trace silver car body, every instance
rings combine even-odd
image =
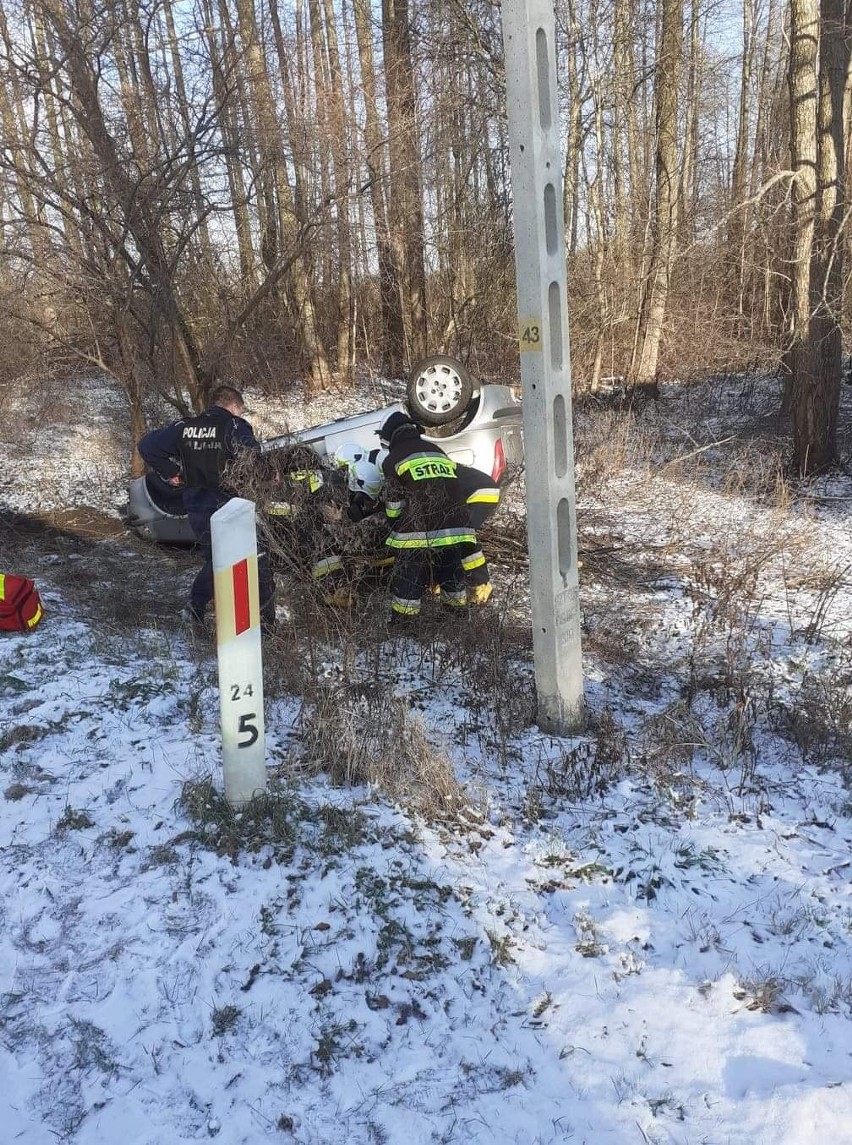
[[[522,419],[520,401],[509,386],[485,384],[471,404],[458,431],[444,436],[425,435],[458,463],[479,469],[502,481],[523,463]],[[143,538],[162,543],[191,543],[194,539],[177,493],[151,475],[133,480],[130,485],[127,524]],[[377,431],[391,413],[405,410],[404,404],[396,403],[377,410],[337,420],[268,440],[261,445],[265,453],[285,446],[296,440],[310,445],[320,457],[331,457],[344,442],[356,442],[368,449],[378,448]]]

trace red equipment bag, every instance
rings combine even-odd
[[[43,616],[43,609],[37,589],[33,581],[23,577],[0,573],[0,631],[19,632],[28,632],[35,628]]]

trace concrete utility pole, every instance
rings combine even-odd
[[[580,632],[570,366],[565,255],[562,210],[562,159],[556,77],[556,51],[553,0],[503,0],[502,10],[515,235],[515,246],[526,468],[526,486],[532,620],[539,726],[557,735],[578,730],[583,720],[583,685]]]
[[[211,522],[220,699],[224,795],[232,807],[241,807],[253,797],[266,792],[264,699],[260,619],[255,504],[242,498],[233,498],[212,515]]]

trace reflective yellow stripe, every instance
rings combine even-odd
[[[453,608],[462,608],[466,606],[467,602],[467,591],[455,592],[450,593],[443,589],[441,596],[441,602],[446,606]]]
[[[444,453],[437,453],[434,451],[422,451],[409,454],[399,465],[394,466],[395,472],[399,474],[404,471],[405,466],[418,461],[445,457]]]
[[[401,549],[435,548],[464,543],[469,544],[476,544],[475,534],[460,532],[456,533],[448,531],[446,533],[434,534],[423,533],[407,534],[391,534],[386,543],[389,547]]]
[[[5,574],[0,574],[0,600],[5,600]]]
[[[318,560],[313,566],[312,575],[314,580],[318,580],[333,572],[342,571],[344,567],[341,557],[335,556]]]
[[[484,555],[481,551],[479,551],[462,560],[462,566],[465,571],[469,571],[481,566],[486,563]]]
[[[320,471],[310,470],[293,471],[289,476],[296,481],[307,481],[310,493],[314,493],[320,489],[325,482]]]
[[[397,613],[403,615],[418,615],[420,611],[420,605],[419,601],[414,602],[396,597],[392,599],[391,606],[392,610]]]
[[[499,490],[477,490],[471,496],[467,498],[467,504],[471,504],[486,503],[495,504],[499,502],[500,496]]]
[[[27,626],[31,628],[35,627],[43,616],[43,610],[40,604],[37,608],[36,613],[27,622]]]
[[[296,508],[291,503],[283,502],[270,502],[265,505],[264,510],[267,515],[272,516],[288,516],[296,514]]]

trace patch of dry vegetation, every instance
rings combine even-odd
[[[454,817],[465,807],[467,802],[448,756],[431,744],[423,721],[406,702],[390,693],[384,682],[358,687],[335,685],[315,688],[305,699],[301,731],[303,768],[328,774],[332,781],[350,786],[365,784],[376,788],[389,799],[431,819]]]

